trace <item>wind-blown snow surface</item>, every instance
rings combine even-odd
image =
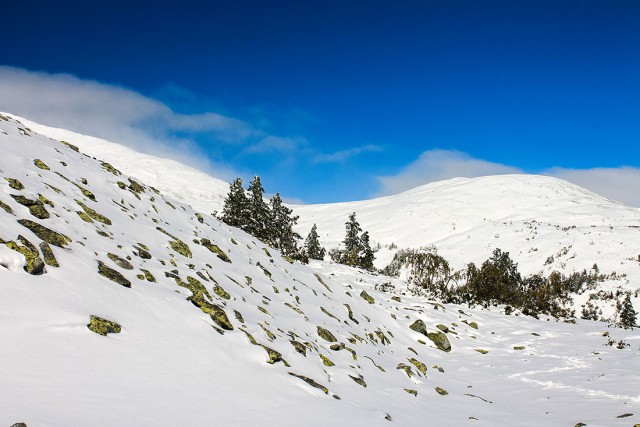
[[[70,238],[51,247],[60,267],[46,266],[46,273],[38,276],[24,272],[25,256],[0,243],[0,425],[23,421],[31,426],[298,425],[551,425],[628,426],[640,422],[639,365],[640,334],[582,320],[575,325],[500,314],[453,305],[444,306],[403,295],[397,301],[374,288],[385,283],[404,288],[398,281],[327,263],[291,264],[250,236],[213,219],[181,204],[85,155],[51,139],[39,135],[11,119],[0,117],[0,176],[21,182],[0,179],[0,200],[8,209],[0,208],[0,240],[38,249],[42,239],[17,221],[25,218]],[[430,333],[444,328],[453,350],[442,352],[426,336],[408,327],[421,319]],[[123,332],[102,337],[87,329],[91,314],[119,323]],[[128,288],[98,274],[99,262],[121,274],[131,284]],[[24,205],[26,199],[47,210],[49,218],[35,218]],[[631,345],[621,350],[608,346],[604,332]],[[233,329],[223,331],[218,310],[223,310]],[[325,392],[290,374],[305,376],[327,388]],[[330,331],[336,342],[320,337],[318,326]],[[80,215],[92,211],[93,223]],[[97,221],[99,214],[109,219],[110,224]],[[117,264],[108,253],[121,257]],[[449,393],[440,396],[436,386]]]

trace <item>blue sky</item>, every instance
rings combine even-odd
[[[261,174],[268,192],[280,191],[286,198],[312,202],[355,200],[400,191],[426,182],[461,175],[519,172],[554,174],[623,201],[630,184],[640,182],[640,1],[331,1],[307,1],[159,2],[152,7],[132,2],[8,2],[2,6],[0,73],[0,109],[43,122],[114,139],[150,152],[188,151],[202,168],[225,179]],[[624,201],[640,206],[640,197]]]

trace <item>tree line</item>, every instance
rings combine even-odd
[[[323,260],[327,252],[321,245],[316,223],[313,225],[302,246],[298,244],[302,237],[293,229],[297,223],[299,216],[293,214],[292,210],[283,204],[280,194],[276,193],[267,203],[264,197],[265,192],[259,176],[255,176],[245,191],[243,187],[243,182],[241,178],[237,178],[231,183],[220,218],[225,223],[231,226],[239,228],[274,248],[280,250],[283,256],[306,262],[310,259]],[[350,215],[346,224],[346,235],[343,242],[344,248],[334,249],[329,254],[332,260],[341,264],[373,270],[374,252],[371,248],[369,234],[360,227],[355,212]]]

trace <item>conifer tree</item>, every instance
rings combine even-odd
[[[237,177],[230,185],[229,192],[225,200],[221,219],[223,222],[231,226],[240,228],[245,230],[248,225],[249,213],[249,203],[242,185],[242,179]]]
[[[622,303],[618,302],[617,306],[619,317],[619,321],[620,325],[626,329],[636,326],[636,318],[637,314],[633,307],[629,293],[627,293],[625,298]]]
[[[314,224],[311,229],[305,241],[304,246],[307,256],[312,259],[323,260],[326,252],[320,243],[316,224]]]
[[[245,231],[259,239],[268,243],[269,243],[270,231],[270,210],[263,198],[264,192],[259,176],[255,176],[248,187],[249,196],[248,201],[248,212],[249,214],[248,223]]]
[[[279,192],[270,199],[270,221],[268,229],[269,233],[268,239],[274,248],[280,249],[283,255],[293,257],[297,256],[299,251],[297,245],[297,240],[302,237],[292,229],[297,222],[299,216],[292,216],[292,210],[283,204]]]
[[[361,250],[359,256],[359,266],[365,269],[370,271],[374,269],[373,260],[374,262],[375,256],[370,244],[369,234],[366,230],[361,237]]]
[[[349,215],[348,221],[345,223],[346,229],[346,233],[344,241],[345,248],[341,255],[340,263],[351,266],[359,266],[360,262],[359,257],[362,249],[361,240],[359,235],[362,230],[356,219],[356,213],[354,212]]]

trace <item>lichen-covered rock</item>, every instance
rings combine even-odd
[[[408,358],[407,360],[417,368],[422,374],[426,375],[427,368],[425,364],[414,358]]]
[[[0,200],[0,208],[1,208],[8,213],[13,215],[14,213],[12,208],[11,207]]]
[[[306,358],[306,349],[307,349],[305,345],[299,342],[294,340],[290,340],[290,342],[296,351],[297,352],[305,356]]]
[[[213,289],[216,294],[221,298],[229,300],[231,297],[230,295],[225,289],[218,285],[215,285]]]
[[[437,348],[445,352],[451,352],[451,345],[446,335],[440,331],[435,332],[429,332],[425,335],[435,344]]]
[[[102,164],[103,169],[111,173],[116,176],[122,175],[121,174],[121,172],[110,164],[105,162],[100,163]]]
[[[76,146],[66,141],[61,140],[60,143],[66,146],[76,152],[79,152],[79,148]]]
[[[354,316],[351,308],[350,305],[345,303],[344,305],[347,309],[348,311],[348,315],[349,319],[353,321],[355,324],[359,324],[358,320],[356,320]]]
[[[409,328],[426,336],[427,332],[426,324],[420,319],[418,319],[409,326]]]
[[[9,178],[5,177],[5,179],[9,184],[9,185],[12,189],[17,190],[19,191],[24,189],[25,188],[23,184],[18,180],[13,178]]]
[[[120,333],[122,328],[118,323],[102,318],[97,316],[91,315],[90,322],[91,323],[87,324],[88,329],[95,333],[105,336],[110,333]]]
[[[50,170],[50,169],[42,160],[38,159],[34,159],[34,165],[39,168],[43,170]]]
[[[449,328],[446,326],[442,324],[439,324],[435,326],[442,331],[442,332],[447,333],[449,332]]]
[[[76,212],[80,218],[84,221],[88,223],[93,223],[93,221],[85,212],[81,211],[76,211]]]
[[[131,287],[131,282],[127,279],[120,273],[104,264],[102,261],[98,261],[98,273],[104,277],[122,286],[129,288]]]
[[[478,348],[474,350],[482,354],[486,354],[490,351],[484,349]]]
[[[75,200],[76,202],[84,211],[90,218],[96,221],[103,223],[107,225],[111,225],[112,224],[110,220],[106,217],[98,213],[94,210],[87,206],[79,200]]]
[[[516,350],[523,350],[526,348],[523,346],[514,346],[513,349]]]
[[[356,375],[358,376],[353,376],[349,374],[347,375],[355,382],[359,385],[366,388],[367,386],[366,382],[364,381],[364,377],[360,374]]]
[[[25,257],[25,265],[23,268],[25,272],[34,275],[41,275],[46,272],[45,265],[36,247],[23,237],[19,236],[18,238],[23,245],[22,246],[12,241],[5,243],[8,248],[20,253]]]
[[[440,387],[435,387],[435,391],[439,394],[443,396],[449,394],[448,391]]]
[[[140,184],[136,181],[131,179],[132,178],[128,178],[128,180],[130,184],[128,187],[132,192],[137,193],[143,193],[145,192],[145,188]]]
[[[44,260],[44,261],[48,266],[55,267],[59,267],[59,264],[51,248],[48,243],[44,242],[41,242],[39,246],[43,256]]]
[[[360,294],[360,296],[364,299],[370,304],[374,304],[375,302],[375,301],[367,292],[363,290]]]
[[[72,240],[70,238],[60,233],[58,233],[31,220],[22,219],[17,222],[27,228],[32,232],[39,238],[44,241],[52,245],[57,246],[62,248],[68,244]]]
[[[322,354],[319,354],[320,359],[321,358],[323,365],[328,367],[335,366],[335,363],[334,363],[328,358]]]
[[[396,367],[396,369],[405,371],[405,372],[409,378],[410,378],[416,374],[412,371],[411,367],[403,363],[398,363]]]
[[[174,239],[169,242],[172,249],[176,252],[188,258],[192,258],[192,253],[188,245],[178,238],[167,232],[160,227],[156,227],[157,230]]]
[[[225,262],[230,263],[231,263],[231,261],[227,255],[220,247],[216,245],[211,243],[212,242],[208,239],[204,238],[200,241],[202,245],[203,246],[213,253],[220,259]]]
[[[50,216],[49,212],[45,208],[43,203],[39,200],[35,200],[29,199],[23,196],[11,194],[10,196],[18,203],[28,208],[31,215],[39,219],[48,219]]]
[[[412,389],[406,389],[405,387],[404,391],[417,397],[418,392],[416,390]]]
[[[320,337],[329,342],[336,342],[338,341],[336,337],[328,330],[322,327],[318,326],[317,327],[317,333]]]
[[[152,273],[149,271],[145,269],[141,269],[144,275],[146,280],[149,282],[156,282],[156,280]]]
[[[133,266],[130,262],[123,258],[119,257],[119,256],[112,253],[108,253],[107,255],[115,264],[124,269],[129,270],[133,270]]]
[[[312,379],[308,377],[291,372],[288,372],[288,374],[297,378],[301,379],[307,383],[308,384],[315,388],[317,388],[324,392],[325,394],[329,394],[329,392],[328,388],[318,383]]]

